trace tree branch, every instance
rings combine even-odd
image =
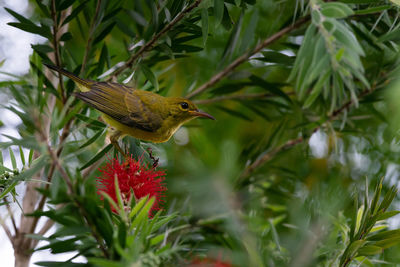
[[[8,201],[6,197],[5,196],[4,200],[6,204],[7,210],[11,219],[12,223],[15,233],[16,234],[18,234],[19,231],[18,230],[14,216],[13,212],[12,211]]]
[[[49,229],[51,229],[51,227],[56,223],[53,220],[49,219],[47,219],[47,220],[40,230],[37,234],[42,235],[46,234]],[[32,246],[34,249],[40,240],[36,239],[35,239],[33,240],[32,241]]]
[[[260,43],[255,47],[253,49],[249,50],[241,56],[235,60],[224,69],[220,72],[213,76],[210,80],[199,87],[190,93],[185,97],[191,98],[202,93],[206,90],[214,85],[233,71],[233,70],[246,61],[253,55],[257,53],[267,46],[271,44],[282,37],[286,34],[295,29],[298,28],[310,20],[310,16],[309,15],[299,19],[292,24],[282,29],[278,32],[274,34]]]
[[[73,194],[74,190],[73,184],[71,179],[66,172],[62,166],[57,155],[48,143],[47,140],[46,136],[43,136],[43,133],[39,127],[39,133],[43,139],[42,141],[46,142],[48,152],[54,164],[67,184],[69,192],[69,193]],[[101,238],[98,234],[94,225],[92,225],[91,221],[84,208],[82,204],[76,199],[74,199],[74,201],[79,208],[86,221],[90,227],[93,235],[97,241],[105,257],[108,258],[109,255],[103,243],[102,241],[101,243]]]
[[[260,157],[247,167],[243,173],[242,173],[241,177],[247,177],[257,168],[273,158],[275,155],[296,145],[301,143],[305,140],[302,136],[298,138],[294,139],[288,141],[284,144],[273,149],[266,153],[261,157]]]
[[[0,220],[0,224],[4,230],[7,236],[12,244],[14,243],[14,239],[13,235],[12,235],[10,230],[1,217]]]
[[[72,123],[75,118],[72,118],[67,122],[63,128],[59,143],[61,145],[57,151],[57,157],[61,154],[63,147],[62,145],[69,135]],[[48,189],[54,173],[55,169],[54,163],[52,164],[49,170],[47,177],[47,182],[45,186],[45,190]],[[47,198],[46,195],[42,194],[38,205],[36,210],[43,210],[43,208]],[[34,233],[36,227],[40,217],[34,217],[30,229],[30,233]],[[50,130],[50,124],[52,120],[48,119],[44,130],[47,134]],[[69,9],[61,14],[62,18],[61,21],[71,13],[71,8],[67,8]],[[68,27],[68,23],[61,28],[61,33],[67,32]],[[55,100],[54,96],[52,102],[49,106],[51,106],[50,111],[54,108]],[[52,72],[48,72],[49,75],[55,76]],[[61,85],[63,84],[62,79],[60,79],[59,82]],[[56,53],[54,53],[55,59],[56,57]],[[53,38],[57,38],[54,35]]]
[[[151,49],[158,39],[159,39],[164,35],[174,26],[185,17],[185,15],[192,11],[195,8],[203,1],[201,0],[196,0],[194,3],[187,7],[182,11],[168,24],[163,28],[160,32],[153,36],[153,38],[141,47],[135,54],[131,56],[129,60],[127,61],[120,67],[107,79],[107,81],[111,80],[116,77],[120,74],[126,69],[132,67],[133,63],[147,51]]]
[[[276,155],[282,151],[286,150],[295,146],[308,140],[309,138],[300,137],[298,138],[289,140],[284,144],[273,149],[261,156],[251,164],[247,166],[240,176],[238,180],[237,184],[242,184],[246,181],[253,171],[270,160]],[[323,124],[334,120],[344,111],[350,108],[355,102],[353,99],[351,99],[334,111],[333,111],[331,115],[327,117]],[[358,95],[358,99],[364,97],[374,91],[376,87],[364,90]],[[313,129],[312,134],[319,130],[322,126],[318,126]]]

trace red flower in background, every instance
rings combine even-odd
[[[189,266],[192,267],[234,267],[229,262],[225,262],[220,259],[202,258],[204,259],[194,259]]]
[[[116,159],[110,160],[105,167],[99,169],[103,175],[97,178],[97,187],[98,193],[103,192],[109,195],[117,204],[117,200],[115,184],[115,179],[118,179],[118,183],[124,203],[128,204],[128,201],[133,197],[138,200],[146,196],[155,197],[155,201],[148,215],[151,216],[157,211],[161,209],[160,205],[164,202],[163,198],[166,187],[162,185],[165,178],[165,171],[157,171],[153,168],[149,169],[146,165],[142,165],[142,161],[136,161],[132,156],[121,163]],[[131,197],[131,189],[135,195]],[[113,211],[115,212],[114,206]]]

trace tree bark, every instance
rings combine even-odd
[[[14,248],[15,264],[14,266],[17,267],[29,267],[29,265],[32,253],[31,254],[28,250],[24,250],[24,251],[18,249],[18,250]]]
[[[37,241],[25,236],[27,234],[32,234],[36,232],[37,221],[34,217],[26,216],[24,215],[34,212],[38,207],[38,203],[40,199],[40,195],[37,190],[41,185],[35,182],[28,182],[26,184],[26,190],[23,199],[22,207],[23,211],[21,215],[19,228],[17,230],[11,241],[13,246],[15,259],[15,267],[29,267],[30,260],[34,249],[37,245]],[[57,36],[55,36],[58,43],[60,38],[68,29],[68,23],[58,29]],[[50,131],[51,116],[44,116],[43,121],[45,125],[46,133]],[[48,71],[46,76],[55,84],[55,88],[57,88],[57,78],[52,72]],[[69,8],[61,13],[61,22],[71,13],[72,9],[70,6]],[[51,97],[48,102],[48,107],[50,111],[52,111],[56,101],[55,97]],[[48,54],[50,58],[55,59],[55,53],[53,52]],[[44,234],[51,226],[53,224],[49,224],[50,226],[42,229],[47,229],[39,234]],[[34,158],[40,157],[39,152],[35,152]],[[43,169],[37,178],[38,179],[42,179]]]

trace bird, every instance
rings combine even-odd
[[[175,132],[179,129],[181,125],[195,118],[201,117],[216,120],[212,115],[200,110],[191,100],[181,97],[165,97],[155,93],[138,89],[113,82],[109,82],[95,81],[81,78],[71,72],[56,66],[48,64],[43,64],[49,68],[69,78],[75,82],[80,91],[72,93],[76,97],[102,113],[103,120],[111,127],[110,141],[114,144],[118,144],[118,139],[126,135],[132,136],[138,139],[155,143],[160,143],[168,141]]]

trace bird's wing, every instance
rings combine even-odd
[[[139,124],[142,129],[146,129],[146,131],[154,132],[161,127],[163,120],[160,110],[155,110],[156,107],[161,108],[160,105],[162,103],[154,103],[159,100],[159,96],[154,94],[149,93],[144,91],[140,91],[141,94],[139,96],[139,91],[133,91],[126,94],[125,99],[125,103],[127,108],[129,112],[129,117],[125,120],[124,124],[128,125],[133,124]]]
[[[75,96],[79,98],[94,108],[104,113],[120,123],[132,127],[140,129],[145,131],[152,132],[156,131],[161,125],[162,120],[157,120],[158,115],[153,122],[152,119],[153,116],[147,113],[153,113],[146,106],[145,104],[141,102],[139,98],[132,93],[136,90],[132,88],[113,83],[97,82],[92,85],[89,91],[75,93]]]

